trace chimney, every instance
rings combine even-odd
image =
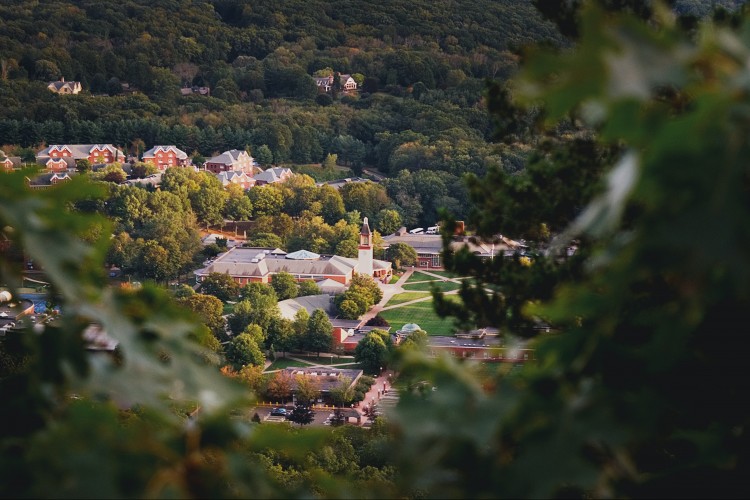
[[[64,76],[61,76],[60,81],[61,82],[65,83],[63,82],[65,82]]]

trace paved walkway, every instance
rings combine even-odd
[[[373,307],[362,316],[362,325],[377,315],[380,311],[384,309],[385,305],[393,296],[405,292],[403,286],[415,271],[412,269],[405,272],[396,283],[390,284],[377,283],[383,293],[383,297],[381,301]]]
[[[410,305],[416,303],[432,300],[432,294],[409,301],[390,306],[386,306],[389,300],[395,295],[402,293],[415,292],[415,290],[404,289],[403,286],[415,272],[422,273],[442,281],[460,284],[462,280],[461,278],[450,278],[433,273],[422,269],[416,270],[413,268],[404,273],[404,274],[394,285],[385,285],[381,284],[380,287],[384,295],[383,299],[367,313],[363,317],[366,321],[373,317],[380,312]],[[412,281],[408,284],[427,283],[431,283],[437,280],[429,280]],[[454,295],[458,293],[458,290],[442,292],[446,295]]]
[[[386,370],[375,378],[375,382],[370,389],[365,395],[364,399],[356,407],[360,413],[364,415],[366,406],[379,405],[381,400],[390,392],[392,394],[394,390],[391,386],[391,382],[393,375],[391,371]],[[363,423],[367,419],[363,417]]]

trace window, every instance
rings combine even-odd
[[[423,260],[421,260],[419,264],[421,268],[422,267],[429,267],[429,261]]]

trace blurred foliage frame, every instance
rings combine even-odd
[[[747,58],[750,54],[750,26],[746,21],[737,32],[705,22],[692,34],[684,33],[670,12],[657,3],[647,24],[628,14],[605,12],[589,1],[579,12],[580,39],[573,50],[532,49],[508,92],[496,89],[489,96],[505,100],[495,110],[525,105],[540,109],[546,127],[565,119],[594,131],[598,150],[609,152],[611,168],[602,162],[602,186],[563,231],[523,266],[519,258],[484,261],[466,251],[450,251],[452,224],[444,225],[446,268],[475,278],[462,286],[463,306],[451,305],[435,294],[439,312],[456,316],[459,321],[499,326],[506,334],[523,335],[535,321],[542,320],[561,332],[535,337],[536,361],[512,377],[502,370],[482,388],[457,361],[414,359],[402,368],[408,387],[434,386],[436,391],[406,391],[397,424],[408,481],[438,495],[545,497],[551,496],[638,497],[711,496],[742,497],[748,496],[748,411],[742,396],[750,388],[741,337],[750,300],[748,250],[750,121]],[[473,220],[480,237],[491,238],[512,228],[537,233],[544,216],[505,173],[495,171],[483,180],[470,180],[472,198],[478,207]],[[437,416],[416,429],[409,424],[419,414]],[[570,189],[590,190],[581,172]],[[554,161],[536,173],[555,176]],[[520,129],[501,119],[499,123],[512,133]],[[564,250],[575,242],[577,252],[569,258]],[[533,215],[528,221],[516,218],[526,210]],[[553,206],[559,194],[552,191],[548,204]]]
[[[477,286],[461,289],[468,309],[459,318],[485,313],[487,322],[521,329],[533,315],[562,329],[562,333],[535,339],[536,361],[517,375],[501,367],[493,380],[481,379],[466,366],[450,359],[431,360],[409,351],[402,365],[402,400],[393,418],[392,455],[399,495],[460,497],[651,496],[748,497],[748,383],[742,338],[750,297],[748,166],[750,151],[750,27],[745,25],[736,32],[706,24],[692,40],[678,29],[666,11],[657,9],[650,24],[588,5],[581,12],[581,37],[574,50],[531,52],[511,92],[519,103],[543,106],[548,123],[568,117],[588,123],[603,147],[621,147],[625,154],[606,175],[603,188],[550,248],[563,248],[573,237],[581,242],[580,254],[560,267],[554,250],[536,257],[531,265],[497,259],[489,266],[466,253],[446,254],[448,266],[473,274]],[[148,285],[136,293],[102,289],[102,258],[109,231],[101,219],[68,212],[65,205],[93,189],[78,179],[47,191],[28,192],[25,172],[2,174],[0,220],[3,232],[44,267],[62,299],[63,317],[39,335],[24,335],[20,348],[27,358],[18,371],[0,382],[0,393],[6,405],[0,429],[1,496],[332,496],[359,496],[364,492],[306,462],[308,450],[321,446],[322,434],[249,426],[213,409],[235,400],[237,389],[203,361],[208,354],[189,338],[192,330],[160,289]],[[79,332],[93,321],[120,341],[122,358],[86,358]],[[268,473],[272,466],[305,463],[313,486],[291,487]],[[271,448],[279,451],[273,464],[249,461],[247,455]],[[17,289],[18,272],[3,258],[2,279]],[[175,417],[174,408],[203,408],[198,420]],[[478,293],[489,285],[510,286],[501,296]],[[129,413],[116,412],[115,403],[133,408]],[[508,304],[514,286],[523,293]]]

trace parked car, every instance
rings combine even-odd
[[[287,416],[288,412],[285,408],[273,408],[271,411],[270,415],[273,416]]]

